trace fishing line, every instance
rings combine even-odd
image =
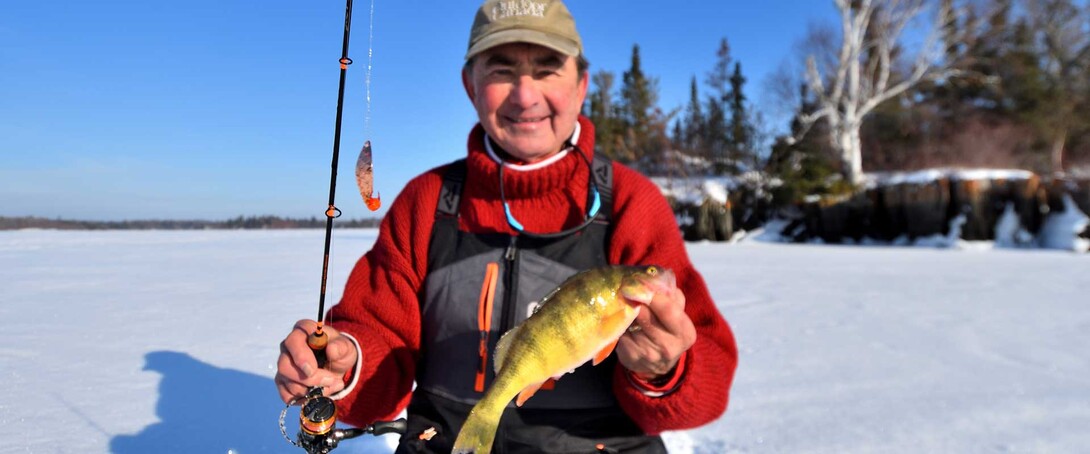
[[[375,31],[375,0],[371,0],[371,9],[367,24],[367,70],[364,79],[364,89],[366,104],[366,110],[363,120],[363,137],[371,137],[371,71],[374,65]],[[352,64],[352,59],[348,58],[348,40],[351,27],[352,3],[350,0],[347,6],[347,15],[344,21],[344,39],[343,52],[341,57],[342,69],[342,75],[344,71],[344,61],[348,60],[348,64]],[[340,138],[340,113],[344,95],[342,81],[341,86],[341,92],[337,100],[337,139],[335,148],[339,148]],[[331,314],[325,322],[330,324],[333,320]],[[337,242],[331,236],[328,241],[332,243]],[[324,309],[323,304],[319,304],[319,311]],[[327,279],[323,274],[323,286]],[[335,176],[337,162],[334,161],[335,169]],[[337,300],[330,295],[330,300]],[[329,203],[332,207],[332,196]],[[323,318],[318,318],[319,324]],[[330,187],[330,192],[335,190]]]
[[[317,337],[322,339],[313,341],[310,346],[317,352],[323,351],[319,358],[320,366],[324,361],[324,350],[326,339],[323,330],[329,259],[332,238],[333,220],[341,215],[341,210],[335,206],[336,187],[339,158],[345,87],[348,66],[352,64],[352,60],[348,56],[350,38],[352,11],[352,0],[347,0],[344,24],[344,30],[340,62],[340,72],[336,115],[329,190],[328,208],[325,213],[327,218],[325,232],[323,263],[317,320],[318,327],[312,338]]]
[[[404,418],[393,421],[376,421],[370,426],[362,428],[340,429],[336,428],[337,409],[334,400],[324,394],[322,386],[314,386],[309,388],[304,396],[291,400],[280,414],[279,425],[282,434],[287,441],[306,450],[310,454],[327,454],[337,446],[341,441],[368,433],[379,435],[386,433],[405,433],[406,423]],[[342,211],[335,206],[335,200],[347,70],[352,61],[348,56],[352,13],[352,0],[346,0],[342,52],[339,60],[340,70],[335,127],[331,165],[328,207],[325,212],[326,218],[324,249],[316,331],[307,336],[306,342],[314,354],[319,368],[327,368],[328,358],[325,352],[330,337],[324,331],[325,305],[334,218],[341,217]],[[373,33],[374,1],[371,0],[371,8],[367,75],[365,83],[367,108],[364,128],[366,134],[370,135],[370,112],[371,106],[370,85],[373,49]],[[288,409],[297,403],[301,405],[299,420],[300,428],[295,441],[289,437],[284,422]],[[371,188],[370,141],[365,141],[361,156],[366,158],[366,169],[367,187]],[[371,198],[370,190],[365,194],[361,191],[369,208],[373,211],[379,208],[379,197]],[[357,160],[357,181],[360,182],[358,173],[360,165]]]
[[[374,8],[374,0],[371,0],[370,6],[369,29],[368,54],[368,60],[365,79],[366,107],[364,132],[366,137],[371,137],[371,105],[372,101],[371,94],[371,82],[373,62]]]
[[[369,28],[368,55],[368,59],[365,80],[365,91],[366,109],[364,123],[364,138],[370,137],[371,133],[371,78],[373,63],[373,31],[374,27],[373,23],[374,15],[374,0],[371,0],[370,5]],[[328,323],[333,323],[332,313],[326,321]],[[351,12],[351,6],[348,7],[349,15]],[[345,51],[347,54],[347,46],[345,46]],[[346,24],[346,29],[351,25]],[[335,300],[332,296],[330,299]]]
[[[342,52],[339,60],[340,72],[330,177],[328,207],[325,212],[326,218],[323,259],[316,331],[307,336],[306,343],[313,352],[319,368],[326,368],[328,361],[326,353],[329,337],[323,330],[324,323],[326,291],[334,219],[343,213],[335,205],[336,186],[339,158],[345,87],[348,66],[352,64],[352,60],[348,57],[352,12],[352,0],[346,0]],[[294,445],[304,448],[310,454],[325,454],[337,446],[342,439],[356,437],[361,433],[349,432],[335,428],[336,418],[336,405],[332,399],[323,395],[323,387],[315,386],[308,389],[305,397],[301,400],[300,427],[296,440],[289,439],[283,420],[289,408],[300,400],[291,400],[280,414],[280,429],[285,438]]]

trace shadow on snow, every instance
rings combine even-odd
[[[280,402],[272,379],[250,373],[217,367],[200,361],[185,353],[169,351],[157,351],[146,354],[144,369],[161,373],[156,412],[160,422],[152,424],[135,435],[117,435],[110,440],[110,451],[115,454],[172,453],[264,453],[268,452],[301,453],[302,449],[291,446],[281,435],[277,420],[284,405]],[[380,439],[365,437],[358,439],[345,441],[336,452],[390,452],[389,448]],[[298,426],[298,406],[288,411],[284,422],[293,439]]]

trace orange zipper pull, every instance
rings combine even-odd
[[[498,263],[491,262],[486,265],[486,271],[479,302],[478,323],[480,335],[479,351],[480,362],[477,371],[474,389],[478,392],[483,392],[484,388],[488,359],[488,347],[495,292],[498,281]]]

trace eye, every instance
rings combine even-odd
[[[657,275],[658,271],[657,267],[653,266],[649,266],[646,270],[646,274],[653,276]]]

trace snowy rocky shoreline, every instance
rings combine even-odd
[[[1022,170],[980,169],[929,169],[918,172],[869,173],[863,190],[851,195],[813,197],[793,208],[775,213],[760,178],[726,179],[654,179],[670,200],[688,240],[729,241],[778,217],[786,221],[768,226],[782,226],[781,239],[788,242],[912,244],[955,246],[964,242],[990,241],[1001,247],[1062,249],[1085,253],[1090,247],[1090,223],[1085,213],[1090,213],[1090,178],[1044,177]]]

